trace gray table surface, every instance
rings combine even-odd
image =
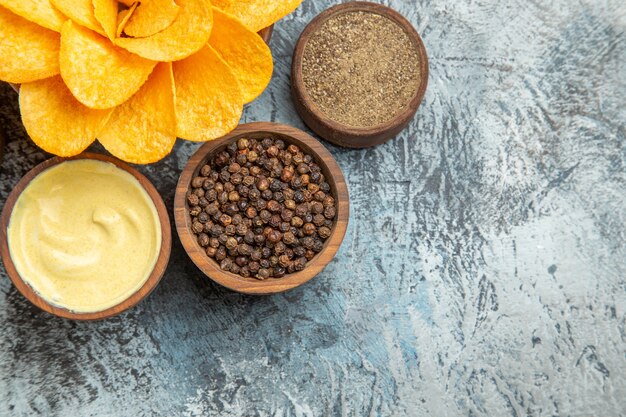
[[[13,287],[2,268],[0,282],[0,415],[91,416],[211,415],[230,416],[626,416],[626,83],[626,4],[621,1],[385,1],[401,11],[420,31],[430,56],[430,80],[425,99],[410,127],[390,143],[368,150],[346,150],[327,145],[346,175],[351,197],[350,226],[338,256],[318,278],[292,292],[268,297],[245,296],[231,292],[207,280],[188,259],[175,235],[171,263],[158,289],[136,308],[116,318],[89,324],[56,319],[32,307]],[[277,24],[272,43],[276,68],[271,86],[245,113],[243,121],[278,121],[306,129],[296,114],[289,95],[290,58],[295,41],[307,22],[333,2],[306,0],[297,12]],[[9,137],[0,175],[0,203],[29,168],[48,158],[27,139],[19,119],[16,95],[5,84],[0,87],[0,120]],[[156,185],[171,210],[177,176],[198,145],[180,142],[166,160],[141,169]]]

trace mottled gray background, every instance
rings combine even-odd
[[[430,57],[430,83],[423,103],[410,127],[396,139],[374,149],[355,151],[328,146],[346,175],[352,201],[350,227],[336,259],[312,282],[288,293],[264,298],[239,295],[213,284],[195,268],[175,238],[172,261],[160,286],[145,302],[122,316],[93,324],[59,320],[35,309],[14,289],[3,270],[0,285],[0,415],[91,416],[211,415],[230,416],[626,416],[626,126],[626,4],[622,1],[386,1],[407,16],[422,35]],[[304,128],[289,97],[290,57],[296,40],[306,23],[333,2],[306,0],[298,11],[278,24],[272,42],[276,65],[272,86],[245,112],[244,121],[278,121]],[[0,121],[10,136],[0,174],[0,202],[28,169],[47,158],[26,137],[19,120],[16,94],[1,86]],[[171,209],[178,174],[198,145],[179,142],[174,153],[159,164],[141,168],[156,185]]]

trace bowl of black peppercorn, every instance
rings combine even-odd
[[[347,228],[349,212],[349,198],[345,179],[334,158],[320,142],[299,129],[281,124],[261,122],[241,125],[226,136],[203,145],[190,159],[180,176],[176,191],[174,206],[176,227],[182,244],[191,259],[204,274],[216,282],[235,291],[250,294],[270,294],[284,291],[300,286],[321,272],[336,254],[343,240]]]

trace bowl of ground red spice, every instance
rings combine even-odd
[[[419,34],[407,19],[389,7],[367,2],[350,2],[332,7],[320,14],[306,27],[297,43],[292,60],[292,93],[295,107],[306,124],[321,137],[337,145],[354,148],[362,148],[380,144],[392,138],[405,128],[416,112],[425,94],[428,78],[428,61],[425,48]]]
[[[288,290],[307,282],[323,270],[336,254],[344,237],[348,223],[349,205],[348,191],[342,172],[332,156],[321,143],[302,131],[286,125],[271,123],[251,123],[242,125],[223,138],[206,143],[190,159],[179,179],[174,203],[176,227],[183,246],[193,262],[211,279],[235,291],[251,294],[270,294]]]

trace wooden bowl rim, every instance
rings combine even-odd
[[[363,1],[354,1],[333,6],[316,16],[305,28],[297,42],[294,51],[292,63],[292,90],[297,102],[297,109],[308,113],[303,119],[311,118],[322,126],[324,130],[336,131],[337,135],[330,137],[323,135],[315,129],[317,133],[325,139],[335,144],[346,147],[363,148],[381,144],[392,138],[404,128],[413,117],[422,101],[427,89],[429,74],[427,53],[423,41],[415,28],[405,17],[395,10],[387,6]],[[379,125],[363,128],[348,126],[335,121],[324,114],[311,98],[304,85],[302,74],[302,60],[306,46],[310,38],[328,19],[341,14],[358,11],[370,12],[381,15],[393,21],[402,27],[414,44],[420,57],[420,84],[412,99],[400,113],[390,120]]]
[[[282,124],[267,122],[255,122],[240,125],[233,131],[219,139],[206,143],[195,152],[181,173],[176,190],[174,205],[174,215],[177,232],[185,250],[196,266],[207,276],[214,281],[232,290],[243,293],[261,295],[282,292],[299,286],[307,282],[322,271],[335,256],[345,236],[349,218],[349,195],[344,176],[336,161],[330,153],[320,142],[304,132],[294,127]],[[286,275],[281,278],[271,278],[264,280],[249,278],[221,270],[217,262],[207,256],[190,229],[190,218],[187,207],[186,194],[192,178],[209,156],[227,144],[241,137],[249,137],[257,135],[271,135],[280,137],[303,148],[312,155],[322,168],[323,172],[334,172],[332,176],[325,176],[336,197],[337,209],[337,217],[330,237],[325,241],[324,249],[308,262],[306,268],[302,271]]]
[[[86,152],[73,157],[53,157],[35,166],[19,181],[7,198],[1,217],[2,226],[0,233],[1,256],[9,277],[20,293],[36,306],[45,311],[59,317],[76,320],[99,320],[119,314],[136,305],[152,292],[162,278],[168,263],[171,251],[171,229],[169,217],[166,207],[160,195],[152,183],[140,172],[116,158],[105,155]],[[49,303],[37,294],[19,275],[11,258],[8,245],[7,230],[15,203],[28,184],[40,173],[51,167],[67,161],[82,159],[92,159],[112,163],[135,177],[149,195],[156,208],[162,231],[161,247],[153,270],[143,286],[125,300],[114,306],[102,311],[81,313],[72,311]]]

